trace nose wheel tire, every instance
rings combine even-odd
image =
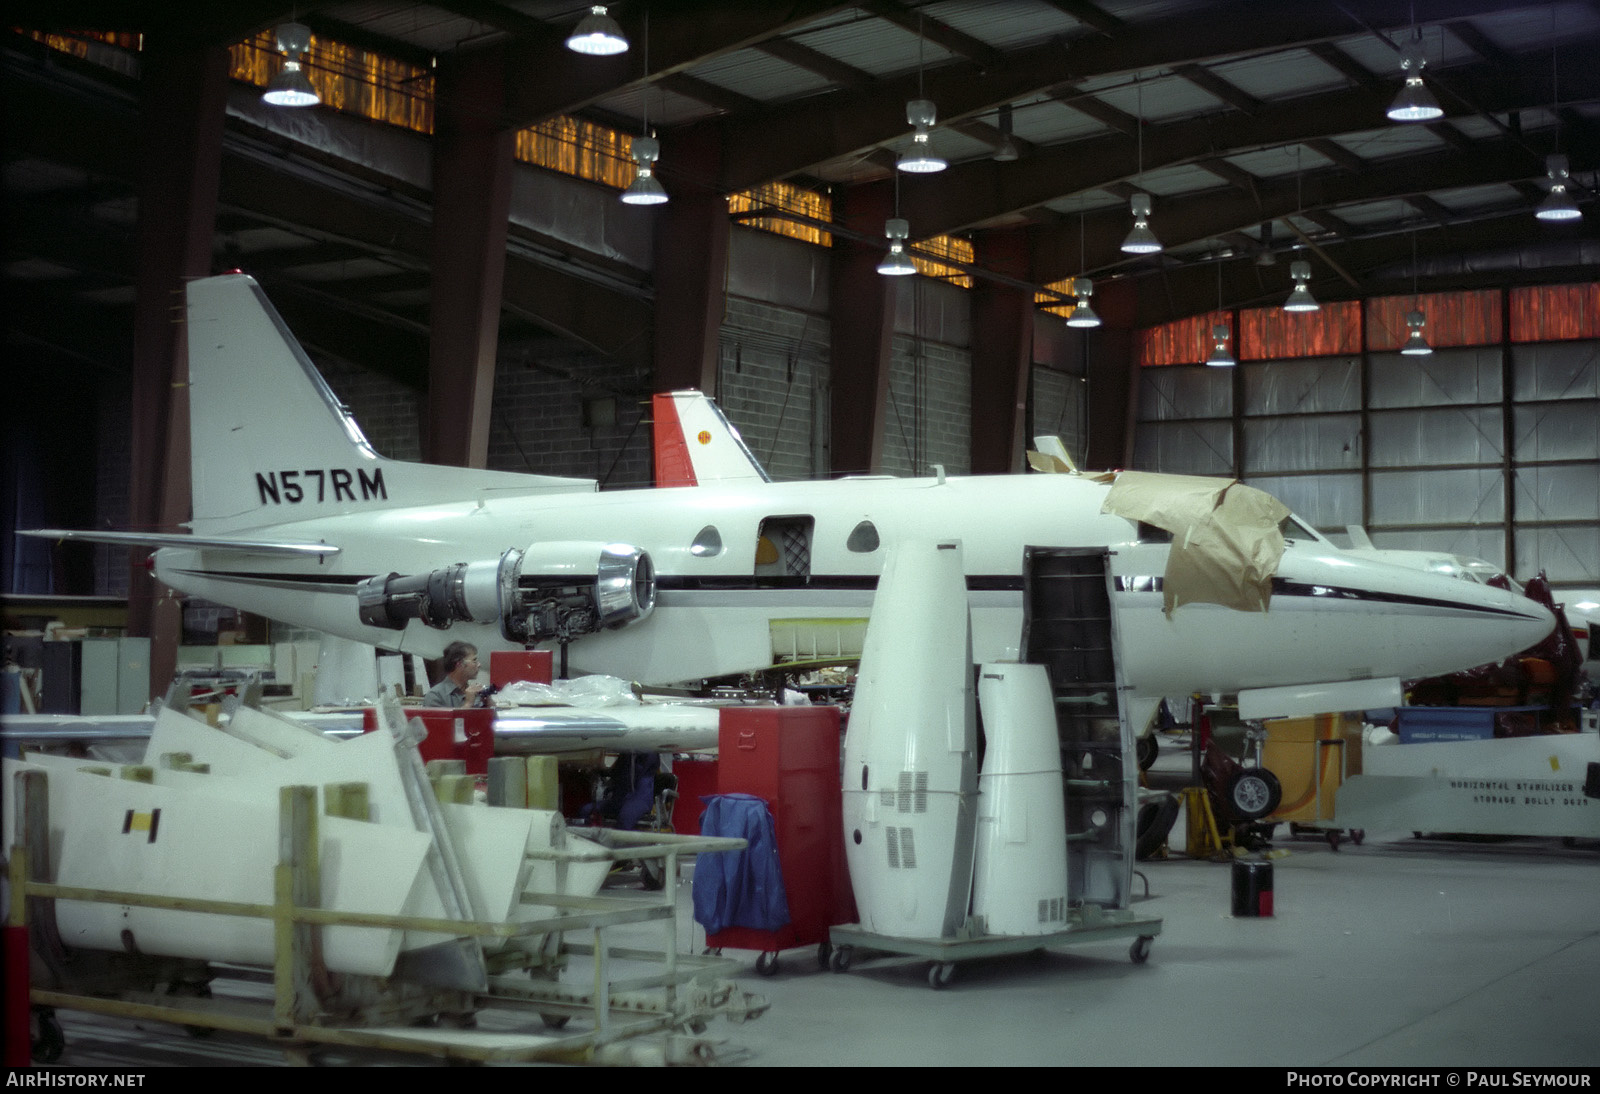
[[[1267,816],[1277,809],[1282,797],[1281,785],[1275,775],[1267,769],[1258,767],[1241,769],[1228,780],[1225,790],[1227,801],[1234,813],[1246,822],[1258,820]]]

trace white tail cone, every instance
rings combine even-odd
[[[875,933],[902,938],[950,937],[965,923],[971,885],[977,784],[975,698],[972,683],[970,626],[960,544],[905,541],[891,548],[873,603],[844,750],[843,780],[844,826],[848,866],[862,925]]]
[[[1040,664],[986,664],[980,668],[978,694],[985,725],[986,751],[979,786],[973,912],[991,935],[1032,935],[1066,928],[1068,888],[1064,790],[1053,696],[1047,670]]]

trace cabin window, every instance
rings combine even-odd
[[[708,525],[701,529],[692,542],[690,551],[693,556],[700,557],[713,557],[721,553],[723,546],[723,542],[719,532],[715,526]]]
[[[1137,526],[1137,540],[1141,543],[1171,543],[1173,538],[1172,533],[1166,530],[1144,522],[1139,522]]]
[[[810,516],[767,517],[762,521],[758,534],[755,571],[758,576],[767,577],[810,578],[811,546],[814,521]]]
[[[854,553],[870,553],[879,549],[880,539],[874,524],[868,520],[863,520],[852,530],[847,540],[847,549]]]

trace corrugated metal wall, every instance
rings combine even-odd
[[[1250,362],[1229,370],[1190,365],[1141,368],[1135,467],[1177,473],[1235,475],[1276,495],[1305,519],[1332,536],[1355,522],[1367,527],[1376,546],[1448,551],[1488,559],[1523,579],[1543,570],[1557,585],[1584,586],[1600,581],[1600,339],[1513,343],[1508,338],[1499,344],[1445,349],[1417,358],[1386,352]]]

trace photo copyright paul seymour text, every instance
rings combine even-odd
[[[1538,1088],[1543,1087],[1592,1088],[1593,1074],[1561,1072],[1511,1071],[1487,1073],[1468,1070],[1452,1070],[1431,1073],[1337,1072],[1288,1072],[1286,1082],[1287,1087],[1420,1088]]]

